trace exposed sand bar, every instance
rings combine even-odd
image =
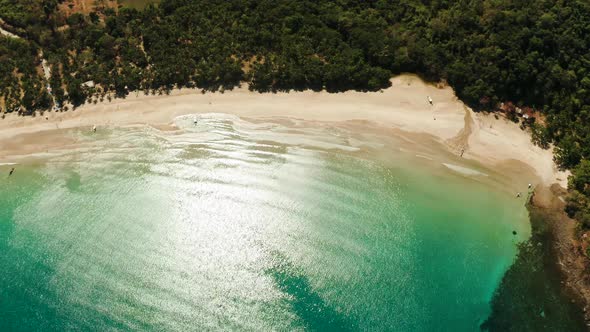
[[[556,182],[565,186],[568,175],[557,170],[552,159],[552,150],[544,150],[532,145],[529,133],[519,129],[517,125],[502,118],[496,119],[492,116],[475,113],[458,100],[450,87],[437,88],[412,75],[402,75],[392,79],[392,87],[380,92],[365,93],[353,91],[333,94],[322,92],[258,93],[249,91],[244,87],[227,92],[203,94],[199,91],[190,89],[175,90],[169,95],[155,96],[132,93],[125,99],[118,99],[108,102],[85,105],[73,111],[61,113],[50,112],[41,117],[21,117],[11,114],[0,122],[0,162],[11,162],[9,156],[45,151],[49,145],[58,145],[60,140],[53,137],[48,143],[48,132],[57,129],[98,126],[125,126],[141,124],[160,126],[171,124],[174,118],[181,115],[197,113],[228,113],[250,118],[275,118],[286,117],[310,121],[337,122],[356,120],[368,121],[387,128],[428,135],[448,147],[450,151],[458,155],[463,151],[463,158],[475,160],[489,167],[508,171],[516,164],[527,164],[545,186]],[[433,105],[429,104],[428,95],[433,99]]]

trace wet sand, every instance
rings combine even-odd
[[[458,100],[451,87],[437,88],[412,75],[402,75],[392,79],[392,87],[380,92],[369,93],[351,92],[333,94],[312,91],[269,94],[252,93],[245,87],[223,93],[205,94],[193,89],[173,90],[170,95],[147,96],[142,93],[132,93],[127,98],[84,105],[76,110],[62,113],[49,112],[37,117],[20,117],[10,113],[0,123],[0,163],[17,162],[34,154],[48,153],[57,149],[76,149],[78,142],[69,133],[74,130],[90,130],[95,125],[100,129],[133,126],[149,126],[162,131],[176,131],[173,121],[177,116],[199,113],[228,113],[259,122],[287,122],[297,119],[314,122],[321,126],[368,126],[401,138],[410,143],[406,148],[412,149],[412,144],[422,147],[416,156],[427,160],[433,157],[423,151],[425,146],[454,157],[455,161],[449,165],[483,165],[497,174],[505,174],[505,180],[500,184],[526,193],[527,182],[540,189],[534,203],[543,206],[550,206],[552,213],[562,213],[553,203],[557,196],[549,187],[556,184],[564,189],[567,185],[567,172],[560,172],[553,163],[553,149],[544,150],[532,144],[529,133],[520,129],[517,125],[501,117],[497,120],[493,115],[475,113]],[[564,285],[569,285],[579,293],[590,294],[575,278],[580,275],[574,268],[580,263],[573,244],[573,227],[567,223],[551,223],[557,235],[554,239],[554,246],[562,251],[557,256],[566,275]],[[433,105],[427,100],[430,95]],[[450,170],[460,168],[449,166]]]
[[[557,170],[553,162],[551,149],[544,150],[532,144],[529,133],[523,131],[515,124],[503,118],[497,119],[489,115],[475,113],[459,101],[450,87],[438,88],[425,82],[413,75],[402,75],[392,79],[392,87],[380,92],[365,93],[352,91],[334,94],[312,91],[268,94],[262,94],[249,91],[244,87],[223,93],[203,94],[197,90],[189,89],[175,90],[169,95],[146,96],[141,93],[131,93],[127,98],[84,105],[73,111],[59,113],[47,112],[42,116],[24,118],[10,113],[0,123],[0,162],[12,162],[16,155],[24,156],[74,144],[55,131],[74,128],[111,127],[121,127],[133,125],[146,125],[165,130],[173,129],[172,122],[177,116],[196,113],[227,113],[260,120],[279,121],[283,118],[313,121],[320,123],[365,122],[396,131],[423,135],[424,139],[434,140],[440,143],[449,151],[468,160],[474,160],[499,171],[510,173],[517,171],[540,179],[538,184],[549,185],[557,183],[565,187],[567,183],[567,174]],[[523,179],[519,186],[525,185],[528,179]],[[432,98],[433,104],[429,103],[428,97]]]

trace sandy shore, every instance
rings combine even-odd
[[[299,92],[268,94],[261,94],[248,91],[245,87],[224,93],[206,94],[191,89],[175,90],[169,95],[159,96],[147,96],[133,93],[126,98],[95,104],[85,105],[73,111],[58,113],[51,112],[37,117],[21,117],[10,114],[0,122],[0,164],[15,162],[24,156],[57,148],[75,148],[76,144],[62,130],[82,127],[90,130],[94,124],[99,127],[121,127],[139,125],[148,125],[160,129],[170,128],[174,118],[182,115],[198,113],[227,113],[248,118],[274,121],[289,118],[326,123],[353,121],[364,121],[372,125],[376,125],[396,135],[401,132],[410,133],[412,137],[420,136],[425,138],[423,142],[438,142],[458,157],[462,152],[466,163],[477,162],[501,174],[506,174],[506,183],[525,192],[527,183],[541,186],[534,198],[537,205],[546,207],[561,218],[566,218],[562,205],[554,206],[555,200],[565,195],[563,190],[548,190],[553,184],[566,188],[568,173],[558,171],[553,161],[553,151],[542,149],[532,144],[529,133],[521,130],[519,126],[501,117],[497,119],[492,115],[475,113],[458,100],[450,87],[438,88],[424,82],[414,75],[402,75],[392,79],[392,87],[381,92],[370,93],[350,92],[331,94],[323,92]],[[590,286],[580,284],[585,271],[573,244],[573,222],[563,222],[550,225],[557,234],[554,246],[559,250],[558,261],[567,276],[563,281],[590,304]],[[428,103],[428,95],[433,99],[433,106]]]
[[[464,166],[479,163],[505,177],[501,184],[511,195],[516,191],[526,192],[527,182],[539,186],[535,196],[535,204],[547,217],[547,225],[555,235],[546,254],[555,258],[556,269],[563,271],[562,284],[573,292],[575,300],[586,313],[586,319],[590,321],[590,310],[586,307],[590,302],[590,286],[586,277],[585,257],[578,252],[574,234],[575,223],[567,218],[563,212],[563,197],[567,183],[567,173],[558,171],[553,161],[553,151],[542,149],[532,144],[529,133],[521,130],[519,126],[501,117],[473,112],[457,99],[451,87],[437,88],[412,75],[402,75],[392,79],[392,87],[381,92],[370,93],[350,92],[334,94],[310,91],[272,94],[259,94],[242,88],[224,93],[206,94],[191,89],[175,90],[168,96],[147,96],[133,93],[125,99],[118,99],[108,102],[85,105],[73,111],[58,113],[51,112],[37,117],[21,117],[10,114],[0,122],[0,164],[15,162],[32,154],[63,148],[77,148],[77,143],[64,131],[80,127],[90,130],[94,124],[99,127],[119,127],[147,125],[160,129],[172,129],[173,119],[181,115],[199,113],[229,113],[242,117],[264,121],[280,121],[285,118],[298,119],[330,125],[350,121],[353,125],[366,122],[371,127],[396,135],[402,133],[413,140],[421,140],[420,145],[429,144],[435,149],[445,148],[454,155],[455,161],[459,161],[463,150]],[[428,95],[433,99],[433,106],[428,101]]]
[[[392,79],[392,87],[382,91],[373,93],[349,92],[333,94],[312,91],[269,94],[252,93],[244,87],[224,93],[204,94],[197,90],[188,89],[176,90],[169,95],[159,96],[146,96],[141,93],[133,93],[125,99],[118,99],[108,102],[85,105],[73,111],[61,113],[50,112],[41,117],[19,117],[10,113],[4,120],[0,120],[0,163],[13,161],[11,156],[28,154],[43,151],[66,144],[66,139],[54,134],[56,129],[98,126],[126,126],[144,124],[162,128],[170,124],[176,116],[195,113],[230,113],[241,117],[273,119],[288,117],[311,121],[338,122],[353,120],[367,121],[388,128],[427,135],[444,144],[449,150],[458,155],[464,150],[463,157],[480,162],[488,167],[508,172],[516,167],[531,173],[530,178],[537,178],[544,186],[556,183],[566,186],[567,175],[557,170],[552,160],[552,151],[540,149],[532,144],[528,133],[520,130],[518,126],[504,119],[473,112],[457,99],[451,87],[437,88],[412,75],[402,75]],[[428,103],[428,95],[433,99],[433,106]]]

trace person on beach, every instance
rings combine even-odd
[[[433,104],[433,101],[431,97],[429,96],[427,96],[428,101],[432,107]]]
[[[96,133],[97,128],[95,124],[92,129],[93,132]]]
[[[14,173],[15,169],[14,167],[10,170],[9,175],[10,176]]]

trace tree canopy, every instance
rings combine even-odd
[[[0,36],[0,96],[5,112],[20,110],[27,114],[50,106],[45,87],[48,83],[60,104],[67,101],[77,105],[114,95],[122,97],[134,89],[153,93],[179,87],[196,87],[207,91],[228,90],[246,82],[253,91],[268,92],[311,89],[335,92],[348,90],[375,91],[390,86],[390,76],[403,72],[414,72],[431,81],[446,80],[456,91],[458,96],[476,110],[495,110],[502,101],[533,108],[546,116],[546,125],[534,124],[532,129],[534,141],[545,147],[552,141],[556,146],[555,160],[562,168],[573,168],[577,194],[588,198],[588,190],[579,190],[578,182],[589,180],[581,175],[590,156],[590,25],[590,3],[585,0],[558,1],[550,0],[251,0],[163,0],[157,5],[150,4],[142,10],[98,6],[88,15],[77,13],[69,16],[63,13],[61,0],[0,0],[0,15],[6,28],[20,35],[23,41]],[[41,48],[53,69],[53,76],[47,83],[39,71]],[[588,200],[572,199],[568,211],[590,210]],[[94,87],[82,86],[85,81],[95,81]]]

